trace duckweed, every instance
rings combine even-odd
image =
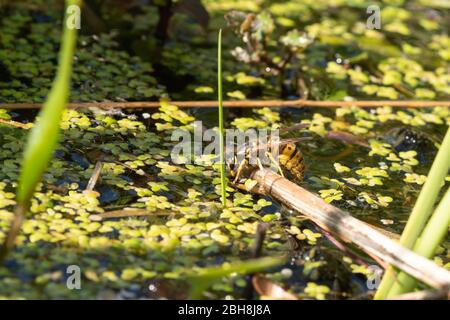
[[[343,192],[335,189],[327,189],[325,190],[319,190],[320,195],[326,202],[330,203],[330,202],[342,200],[343,196]]]
[[[421,175],[414,173],[405,173],[405,178],[402,180],[408,183],[414,183],[420,185],[424,184],[425,182],[427,177],[425,175]]]
[[[179,109],[166,98],[185,100],[214,99],[215,49],[209,28],[202,30],[184,22],[184,15],[171,24],[170,42],[155,45],[152,33],[157,22],[155,9],[150,7],[137,13],[120,12],[120,24],[111,15],[107,20],[117,32],[80,35],[72,85],[72,102],[162,100],[159,110],[66,110],[61,121],[62,138],[54,159],[31,203],[30,211],[14,250],[0,270],[0,298],[17,299],[94,299],[103,289],[113,292],[114,297],[133,286],[142,289],[151,281],[180,281],[193,270],[216,265],[230,266],[251,256],[258,225],[262,221],[269,224],[262,251],[263,256],[290,255],[290,263],[266,271],[267,275],[300,297],[323,299],[330,297],[336,281],[344,281],[342,297],[367,296],[367,290],[356,284],[371,276],[365,266],[356,263],[332,245],[311,222],[272,199],[228,187],[228,207],[222,211],[218,192],[219,179],[210,154],[189,163],[189,156],[176,163],[169,157],[172,149],[171,132],[180,128],[193,132],[196,120],[203,120],[204,128],[215,127],[217,118],[207,109]],[[364,22],[367,17],[359,4],[337,0],[333,15],[320,15],[329,9],[329,2],[322,0],[296,2],[204,0],[214,26],[222,25],[224,13],[231,9],[259,13],[250,36],[268,52],[249,51],[242,35],[224,34],[224,67],[227,94],[230,99],[290,99],[307,98],[315,100],[405,99],[448,100],[450,89],[448,70],[450,41],[447,34],[448,22],[438,11],[430,18],[425,2],[401,2],[382,6],[383,30],[368,30]],[[422,133],[426,146],[437,148],[450,119],[450,108],[397,108],[386,107],[376,108],[299,109],[281,108],[228,109],[227,124],[243,131],[254,128],[275,129],[298,123],[310,124],[305,130],[312,139],[298,144],[305,158],[306,172],[302,187],[318,194],[326,201],[368,222],[401,231],[429,167],[428,152],[415,147],[421,144],[388,131],[402,127]],[[41,102],[48,91],[54,72],[59,35],[60,13],[55,9],[42,9],[42,0],[31,0],[32,6],[12,4],[0,19],[0,102]],[[26,130],[0,123],[0,242],[4,240],[15,205],[15,189]],[[245,286],[245,280],[239,272],[216,281],[205,296],[212,298],[243,298],[237,289]],[[82,270],[83,290],[66,290],[66,267],[77,264]],[[31,127],[34,119],[32,112],[0,110],[0,119],[20,121]],[[330,130],[352,133],[361,143],[355,145],[326,138]],[[86,191],[86,186],[98,160],[104,165],[94,191]],[[435,256],[436,263],[449,268],[449,251],[446,242]],[[127,210],[127,217],[107,217],[106,212]],[[300,132],[288,132],[283,137],[300,137]],[[249,179],[244,185],[251,190],[256,182]],[[130,26],[129,30],[115,27],[123,23]],[[408,43],[400,39],[406,35],[414,40]]]
[[[326,286],[317,284],[312,282],[308,282],[307,286],[304,291],[308,296],[314,298],[318,300],[324,300],[326,296],[330,291],[330,289]]]

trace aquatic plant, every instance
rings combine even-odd
[[[15,8],[11,14],[3,16],[0,23],[3,35],[0,39],[0,57],[2,62],[0,66],[3,75],[0,80],[0,102],[8,103],[23,102],[43,102],[48,94],[52,83],[52,78],[56,71],[58,53],[57,49],[62,33],[54,24],[62,22],[58,14],[50,16],[45,20],[38,23],[31,18],[40,15],[48,15],[48,9],[36,10],[20,10]],[[77,50],[75,54],[76,62],[73,66],[73,72],[71,84],[71,102],[83,101],[87,102],[109,100],[144,100],[153,99],[162,95],[164,91],[164,87],[157,83],[153,75],[153,67],[150,63],[119,49],[118,36],[113,32],[96,35],[78,35],[77,40]]]
[[[314,225],[265,197],[239,192],[227,185],[227,208],[221,206],[222,185],[219,168],[208,154],[190,164],[173,162],[169,153],[172,147],[171,134],[177,129],[193,130],[193,121],[202,120],[205,126],[216,126],[218,116],[216,108],[180,109],[172,103],[163,102],[157,111],[66,109],[61,120],[61,141],[31,200],[29,213],[16,242],[18,249],[12,251],[0,269],[0,297],[32,299],[87,299],[186,298],[184,284],[193,273],[212,269],[220,273],[250,257],[258,223],[264,221],[270,224],[262,251],[265,257],[277,257],[290,252],[292,260],[289,264],[260,269],[261,275],[300,298],[367,298],[371,292],[359,284],[372,276],[362,256],[355,257],[331,245],[327,235]],[[185,15],[175,14],[172,20],[171,38],[161,50],[153,36],[158,17],[155,6],[144,6],[131,10],[103,5],[102,17],[117,28],[117,32],[79,36],[71,88],[71,101],[143,100],[164,98],[162,83],[167,86],[172,100],[215,99],[214,83],[217,79],[216,30],[224,25],[223,16],[228,10],[239,10],[257,15],[264,11],[260,21],[274,30],[268,35],[267,54],[273,63],[282,64],[286,57],[282,49],[295,44],[305,33],[313,42],[287,65],[282,79],[285,93],[294,99],[300,92],[299,75],[304,77],[310,98],[319,99],[351,100],[363,97],[408,97],[420,99],[448,99],[448,18],[437,9],[431,18],[423,13],[431,6],[424,2],[384,3],[388,30],[366,30],[361,3],[341,1],[330,10],[329,1],[266,1],[202,0],[211,15],[211,28],[203,31]],[[385,107],[370,109],[350,107],[335,109],[300,108],[228,109],[222,120],[238,128],[280,128],[296,122],[309,123],[312,140],[300,145],[307,167],[304,187],[323,196],[329,202],[370,223],[392,232],[400,232],[426,177],[428,166],[450,120],[449,108],[411,109]],[[4,102],[43,102],[52,81],[60,34],[55,26],[60,19],[59,9],[42,0],[10,2],[6,11],[2,6],[0,48],[0,100]],[[14,192],[20,172],[20,155],[35,113],[0,110],[0,157],[0,243],[5,239],[17,200]],[[242,38],[225,31],[222,40],[224,95],[232,99],[271,99],[280,95],[281,87],[273,69],[268,72],[264,63],[236,63],[229,52],[242,44]],[[222,273],[199,292],[204,299],[240,299],[247,284],[244,274],[251,273],[242,269],[231,273]],[[66,290],[66,265],[82,265],[83,290]],[[430,258],[443,267],[450,268],[447,241]],[[328,139],[332,130],[352,133],[361,144],[348,145],[348,141]],[[93,190],[84,190],[98,160],[104,164],[99,179]],[[389,129],[400,129],[407,134],[392,134]],[[404,42],[405,26],[409,29],[408,44]],[[401,25],[395,26],[397,12]],[[37,263],[36,256],[47,257]]]
[[[1,249],[0,256],[0,261],[2,261],[13,246],[31,202],[32,197],[37,185],[48,166],[53,154],[58,141],[61,120],[64,109],[68,101],[70,90],[70,81],[72,70],[72,65],[76,42],[77,34],[77,30],[74,26],[70,27],[67,21],[70,17],[69,12],[66,12],[64,27],[64,31],[62,39],[58,70],[53,85],[42,110],[40,113],[38,122],[31,130],[25,150],[17,190],[17,205],[14,218],[12,221],[8,235]],[[81,6],[80,0],[68,0],[66,4],[68,8],[72,5]]]
[[[219,30],[218,39],[218,98],[218,102],[219,126],[220,150],[220,165],[221,187],[221,196],[222,204],[225,208],[226,204],[226,181],[225,162],[224,135],[225,131],[224,127],[223,104],[223,99],[222,76],[222,30]]]
[[[447,212],[450,205],[450,189],[448,189],[443,198],[432,215],[427,224],[424,228],[419,238],[414,246],[413,251],[421,255],[430,259],[433,257],[442,241],[448,233],[448,227],[450,224],[450,214]],[[387,297],[394,297],[403,293],[412,291],[417,285],[417,280],[403,272],[398,273],[394,282],[388,293]]]
[[[448,174],[450,167],[450,129],[448,129],[441,146],[430,170],[427,178],[422,188],[400,239],[402,245],[430,258],[443,237],[442,230],[448,231],[448,215],[442,213],[442,208],[448,201],[448,193],[433,214],[433,208],[445,178]],[[393,268],[388,268],[375,296],[376,299],[382,299],[399,293],[406,292],[414,287],[414,280],[410,277],[401,273],[397,275]],[[429,240],[426,243],[423,239]],[[427,220],[429,223],[426,228]]]
[[[287,32],[277,40],[272,36],[276,27],[274,19],[269,11],[263,11],[257,14],[253,13],[247,13],[240,11],[230,11],[225,16],[228,24],[241,39],[245,46],[245,48],[238,46],[231,52],[238,61],[257,66],[258,72],[262,75],[271,75],[278,78],[278,86],[283,96],[287,95],[286,89],[283,84],[286,74],[287,69],[294,61],[298,61],[296,67],[301,70],[301,66],[298,63],[306,49],[312,43],[312,39],[304,32],[294,29]],[[265,81],[264,78],[247,75],[239,71],[237,82],[241,84],[264,85]],[[278,52],[272,53],[268,47],[277,48]],[[299,74],[299,78],[304,82],[303,78]],[[302,94],[306,94],[307,88],[302,88],[306,91]],[[276,41],[276,46],[272,43]]]

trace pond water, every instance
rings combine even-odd
[[[129,110],[72,109],[64,113],[59,147],[33,199],[17,245],[0,270],[0,298],[75,299],[186,298],[192,285],[191,276],[210,266],[224,266],[251,258],[258,224],[266,222],[269,226],[262,248],[261,257],[288,256],[287,261],[261,273],[301,299],[369,299],[375,293],[367,285],[370,268],[378,264],[355,247],[336,245],[337,240],[300,215],[274,200],[229,187],[227,209],[221,208],[219,168],[207,155],[190,164],[175,164],[169,155],[177,142],[170,138],[175,129],[193,130],[193,121],[202,121],[205,128],[217,127],[217,108],[182,108],[164,102],[159,109]],[[109,6],[87,1],[97,18],[87,18],[88,28],[81,31],[74,65],[71,102],[113,101],[202,100],[216,99],[216,30],[224,27],[224,82],[226,99],[288,99],[307,98],[316,100],[385,99],[448,99],[450,92],[449,63],[449,8],[422,1],[381,3],[383,27],[380,31],[365,28],[366,1],[206,1],[194,11],[177,8],[165,33],[158,29],[158,9],[150,4]],[[310,124],[306,129],[285,133],[284,139],[310,135],[311,139],[297,144],[305,159],[306,171],[302,186],[364,221],[393,233],[401,233],[450,121],[450,109],[444,107],[428,108],[304,108],[230,108],[225,111],[226,128],[281,128],[300,123]],[[62,10],[56,5],[49,11],[44,1],[34,0],[27,3],[9,3],[0,9],[0,103],[21,103],[42,102],[48,92],[56,66]],[[0,122],[0,240],[4,240],[13,213],[21,156],[29,130]],[[243,271],[218,277],[203,293],[203,298],[259,298]],[[0,109],[0,119],[31,124],[38,111]],[[450,242],[447,236],[433,261],[450,270]],[[68,290],[68,267],[72,265],[80,267],[82,290]],[[242,26],[252,11],[257,22],[247,34],[255,43],[243,42]],[[98,161],[104,165],[94,190],[85,190]],[[246,12],[232,14],[229,28],[223,16],[234,10]],[[235,19],[241,29],[233,33]],[[204,8],[210,16],[205,21]]]

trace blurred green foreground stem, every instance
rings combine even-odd
[[[20,230],[30,205],[31,200],[36,188],[48,166],[58,142],[62,114],[67,104],[69,96],[73,57],[76,44],[77,34],[74,21],[80,18],[77,11],[66,10],[64,21],[62,40],[59,56],[59,60],[57,72],[54,82],[36,122],[30,133],[25,149],[19,179],[16,199],[17,203],[14,217],[5,241],[0,249],[0,263],[4,260],[9,251],[13,248],[15,240]],[[81,0],[66,0],[66,8],[77,8],[72,6],[81,6]]]
[[[400,239],[400,244],[426,257],[431,258],[443,237],[448,231],[450,211],[448,210],[449,206],[449,196],[448,192],[430,220],[426,228],[424,228],[432,213],[435,203],[450,167],[450,128],[447,132],[430,170],[425,183],[420,193]],[[400,273],[391,266],[387,270],[375,295],[375,299],[384,299],[396,294],[407,292],[415,288],[415,280],[406,274]]]
[[[443,199],[438,206],[414,247],[413,251],[427,258],[432,259],[437,248],[448,232],[448,227],[450,223],[450,189],[448,189]],[[389,291],[387,298],[394,297],[401,294],[412,291],[416,287],[417,283],[416,279],[401,271],[397,276],[396,280]]]
[[[222,204],[225,209],[226,206],[226,191],[227,181],[225,167],[225,158],[224,135],[224,127],[223,104],[223,92],[222,69],[222,31],[220,28],[218,36],[218,58],[217,71],[218,77],[218,102],[219,124],[220,150],[220,165],[221,187],[221,198]]]

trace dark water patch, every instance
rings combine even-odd
[[[113,203],[118,200],[119,200],[120,196],[120,193],[115,190],[114,188],[107,186],[102,185],[102,186],[97,187],[96,189],[100,194],[99,200],[102,205],[105,205]]]

